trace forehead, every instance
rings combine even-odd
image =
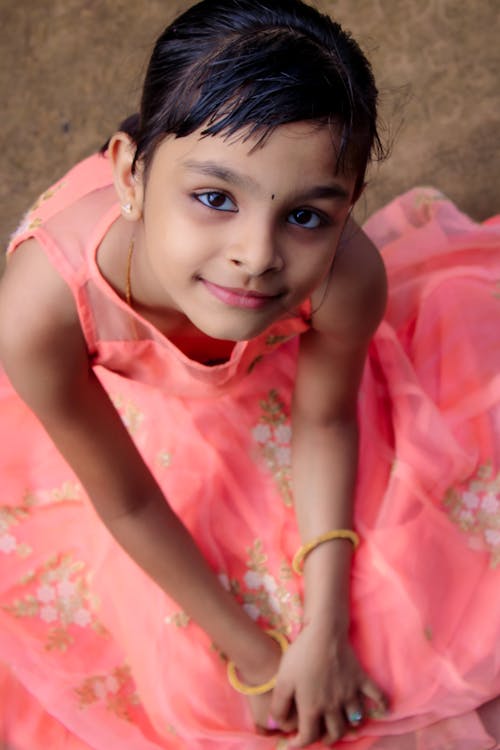
[[[228,138],[222,134],[214,136],[201,136],[201,132],[197,131],[188,136],[180,138],[168,137],[157,148],[151,166],[153,172],[168,172],[172,177],[183,178],[199,175],[236,178],[240,188],[284,193],[296,188],[337,183],[352,195],[355,179],[354,175],[339,173],[337,169],[337,160],[339,137],[329,126],[306,122],[298,122],[277,127],[266,139],[262,140],[258,135],[246,138],[244,133],[238,133]]]

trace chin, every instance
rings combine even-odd
[[[221,325],[210,325],[205,321],[199,325],[195,324],[202,332],[213,339],[237,342],[247,341],[257,337],[267,329],[271,323],[267,321],[261,325],[248,325],[248,326],[233,324],[226,322]]]

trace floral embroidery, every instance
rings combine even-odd
[[[491,556],[490,561],[491,566],[495,567],[500,564],[500,471],[495,475],[490,462],[480,467],[476,475],[465,485],[450,488],[445,495],[443,503],[451,519],[464,532],[471,535],[470,546],[477,549],[489,551]]]
[[[247,373],[250,374],[258,363],[263,359],[263,355],[259,355],[253,359],[248,368]]]
[[[30,508],[36,506],[51,504],[59,502],[77,502],[82,501],[82,490],[81,485],[75,482],[65,481],[60,486],[45,490],[40,489],[27,491],[23,499],[23,507]]]
[[[166,468],[170,467],[172,461],[172,457],[170,453],[166,451],[160,451],[157,455],[157,462],[161,468]]]
[[[47,190],[39,196],[35,202],[29,210],[29,213],[34,213],[43,203],[51,198],[65,185],[65,181],[61,181]]]
[[[22,557],[27,557],[31,554],[33,550],[28,544],[18,541],[12,532],[13,528],[29,517],[30,505],[32,504],[30,498],[26,496],[22,506],[0,506],[0,552],[7,555],[15,552]]]
[[[61,486],[50,490],[30,491],[26,492],[21,505],[15,506],[0,506],[0,553],[7,554],[16,553],[23,558],[31,555],[33,550],[26,542],[19,542],[13,532],[14,528],[29,518],[31,510],[36,505],[73,500],[79,500],[81,496],[81,486],[75,483],[65,482]]]
[[[36,217],[29,223],[28,228],[30,231],[35,229],[42,225],[43,222],[40,218]]]
[[[179,628],[187,628],[191,621],[191,618],[183,611],[179,611],[172,615],[166,616],[164,620],[166,624],[171,624]]]
[[[287,335],[271,334],[267,336],[267,337],[265,342],[267,346],[272,347],[276,346],[294,337],[296,334]]]
[[[106,636],[107,632],[94,615],[94,611],[97,607],[97,602],[90,589],[88,580],[89,576],[84,573],[85,563],[73,560],[71,554],[50,558],[39,570],[28,572],[18,584],[23,587],[30,587],[31,591],[9,605],[5,605],[1,608],[18,618],[36,618],[47,626],[45,649],[50,650],[66,651],[74,642],[73,634],[77,628],[91,628],[99,635]]]
[[[119,413],[125,425],[131,434],[134,435],[138,432],[141,425],[144,419],[144,413],[131,401],[124,398],[120,395],[114,395],[112,399],[113,404]]]
[[[35,213],[41,205],[52,197],[66,184],[63,180],[38,197],[35,202],[25,214],[16,230],[13,233],[10,239],[11,242],[18,236],[22,234],[26,231],[30,231],[40,226],[43,222],[41,218],[34,216]]]
[[[108,675],[97,675],[86,678],[80,686],[74,689],[79,701],[79,708],[84,709],[96,704],[104,705],[106,709],[122,720],[132,722],[131,709],[140,703],[133,678],[130,669],[126,664],[115,669]]]
[[[82,489],[79,484],[70,482],[64,482],[60,488],[55,488],[49,491],[37,493],[37,502],[46,502],[50,503],[68,501],[77,501],[82,499]]]
[[[275,389],[271,389],[268,398],[260,402],[262,413],[260,420],[253,430],[253,438],[258,445],[260,454],[273,475],[286,506],[290,507],[292,503],[291,468],[291,431],[290,420],[286,412],[286,408]]]
[[[224,587],[243,602],[243,608],[253,620],[264,619],[268,625],[288,635],[301,623],[301,601],[299,595],[292,593],[287,589],[286,584],[292,576],[289,564],[285,560],[281,564],[278,580],[270,572],[267,565],[267,556],[263,550],[262,540],[257,539],[247,551],[248,555],[247,570],[243,577],[243,585],[236,579],[229,579],[227,575],[223,573],[219,575],[219,580]]]

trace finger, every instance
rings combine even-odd
[[[345,733],[347,728],[345,722],[339,712],[333,713],[325,714],[324,720],[326,732],[323,740],[324,744],[330,745],[340,740]]]
[[[280,722],[280,726],[281,730],[286,733],[290,733],[296,731],[298,727],[298,719],[297,712],[295,707],[295,703],[293,701],[291,709],[286,720]]]
[[[255,725],[255,730],[258,735],[263,735],[267,736],[270,733],[268,729],[258,724]]]
[[[362,724],[366,717],[365,710],[363,703],[360,699],[355,698],[345,702],[344,713],[347,724],[350,729],[357,729]]]
[[[291,742],[289,746],[292,748],[302,748],[307,746],[319,739],[322,733],[321,729],[322,727],[319,717],[313,717],[301,718],[299,713],[299,732]]]
[[[269,716],[265,724],[266,725],[256,724],[256,730],[257,734],[269,736],[270,735],[275,734],[280,731],[280,727],[276,721],[274,720],[272,716]]]
[[[291,731],[296,728],[294,696],[293,691],[287,691],[283,689],[274,689],[271,701],[270,714],[278,726],[285,731]]]
[[[292,706],[290,713],[286,719],[279,720],[274,722],[281,731],[285,733],[291,733],[296,731],[298,727],[298,718],[296,712]]]
[[[269,715],[266,724],[266,729],[270,731],[275,731],[280,729],[279,725],[273,717],[272,715]]]
[[[370,716],[374,718],[385,715],[389,707],[389,703],[388,699],[380,688],[370,680],[366,679],[363,683],[360,691],[362,695],[369,699],[372,705],[369,708],[367,712]]]

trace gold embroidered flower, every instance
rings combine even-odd
[[[451,520],[465,533],[469,535],[471,549],[486,550],[490,553],[490,563],[493,568],[500,564],[500,472],[495,474],[491,462],[479,467],[476,475],[463,485],[452,487],[446,492],[443,503]]]
[[[136,435],[139,430],[141,425],[144,420],[144,414],[139,408],[139,407],[130,400],[125,398],[120,395],[115,395],[111,397],[113,404],[120,415],[124,424],[132,435]]]
[[[104,636],[108,633],[95,616],[96,602],[89,585],[89,578],[83,562],[73,559],[70,554],[49,559],[41,568],[24,575],[19,584],[19,588],[26,591],[9,605],[4,605],[3,609],[15,617],[32,619],[47,626],[45,646],[47,650],[64,651],[75,642],[75,636],[78,628],[90,628],[100,636]]]
[[[252,435],[258,447],[259,456],[273,475],[281,495],[286,506],[290,507],[292,503],[291,460],[291,440],[292,434],[289,415],[284,403],[276,390],[272,389],[269,393],[267,399],[261,400],[260,404],[262,412],[259,422],[252,430]]]
[[[131,672],[127,664],[114,669],[111,673],[94,675],[85,679],[75,690],[80,709],[85,709],[94,705],[104,705],[106,709],[119,718],[131,722],[132,720],[132,709],[139,704],[139,699]]]

